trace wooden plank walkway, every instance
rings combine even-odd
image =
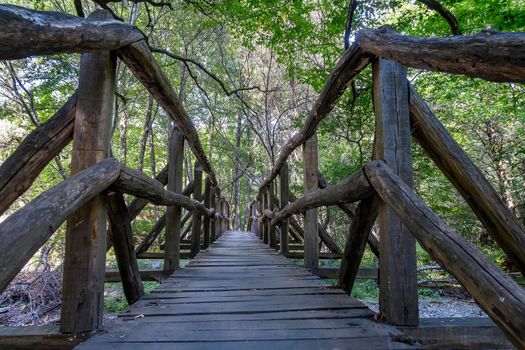
[[[227,232],[206,251],[202,251],[188,266],[167,279],[155,290],[123,312],[115,323],[80,345],[76,349],[88,350],[121,349],[197,349],[201,350],[252,349],[380,349],[413,349],[421,347],[394,340],[402,337],[402,333],[395,328],[374,322],[372,318],[373,313],[361,302],[348,296],[339,289],[331,288],[324,282],[303,268],[297,266],[262,243],[250,232]]]

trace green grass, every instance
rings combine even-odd
[[[106,283],[104,293],[104,313],[115,313],[120,312],[125,309],[128,305],[125,297],[121,283]],[[159,283],[152,281],[144,281],[143,284],[145,292],[148,293],[150,292],[159,286]]]

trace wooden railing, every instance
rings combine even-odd
[[[202,148],[197,130],[184,109],[168,79],[155,60],[140,32],[113,19],[107,11],[97,10],[86,19],[58,13],[35,11],[8,5],[0,5],[0,59],[13,59],[46,54],[82,52],[78,90],[55,115],[29,135],[0,167],[0,213],[4,213],[16,199],[26,191],[48,163],[73,139],[71,176],[12,214],[0,224],[0,246],[5,253],[0,256],[0,291],[4,290],[9,283],[63,222],[67,220],[62,301],[61,331],[66,333],[89,332],[102,326],[103,284],[105,279],[122,281],[127,301],[131,304],[143,296],[142,278],[157,279],[169,274],[179,267],[180,258],[194,257],[202,246],[206,247],[228,229],[227,203],[220,193],[215,173]],[[170,116],[175,125],[170,140],[168,165],[153,179],[110,158],[110,123],[115,92],[116,56],[122,60]],[[148,203],[166,206],[166,212],[135,250],[133,244],[132,221]],[[163,250],[152,257],[165,260],[162,271],[139,271],[136,259],[150,254],[147,250],[165,226]],[[196,159],[193,181],[183,190],[183,142],[188,144]],[[105,256],[110,247],[114,248],[119,274],[105,272]],[[191,215],[191,246],[185,246],[181,229]],[[127,205],[123,193],[133,195],[137,198]],[[204,199],[202,195],[203,170],[206,174]],[[182,207],[188,211],[186,217],[182,219]],[[106,231],[106,216],[110,224],[110,231]]]
[[[250,204],[249,229],[271,246],[278,246],[284,255],[304,259],[304,265],[321,275],[326,275],[326,269],[319,269],[319,259],[328,254],[320,252],[321,230],[317,221],[316,208],[323,206],[337,205],[352,219],[338,271],[339,286],[350,292],[359,273],[359,267],[367,242],[379,260],[380,317],[395,325],[414,326],[419,322],[415,244],[416,240],[441,266],[457,279],[517,347],[525,349],[524,320],[520,315],[525,309],[525,295],[524,290],[486,258],[471,244],[459,236],[436,216],[412,190],[411,135],[463,196],[490,234],[523,274],[525,270],[525,230],[481,172],[466,155],[407,80],[405,66],[466,75],[494,81],[525,82],[525,33],[484,32],[477,35],[427,39],[401,35],[388,28],[376,30],[360,30],[353,44],[338,61],[301,129],[284,144],[273,167],[261,184],[256,197]],[[336,185],[326,187],[319,179],[316,130],[351,82],[370,63],[372,63],[376,125],[373,159],[382,160],[369,163],[363,169]],[[304,196],[295,200],[290,197],[287,158],[302,145]],[[303,214],[303,230],[304,253],[289,253],[301,228],[296,226],[295,214]],[[283,201],[275,201],[275,187],[278,183]],[[371,232],[377,218],[379,241]],[[273,236],[278,229],[282,233],[276,245]],[[359,202],[356,208],[351,202]]]

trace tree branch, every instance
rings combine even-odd
[[[458,22],[456,18],[450,11],[445,8],[436,0],[417,0],[427,6],[428,8],[433,10],[437,12],[446,20],[449,25],[453,35],[462,35],[459,26]]]

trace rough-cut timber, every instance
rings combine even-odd
[[[157,181],[149,177],[140,171],[123,166],[120,175],[111,187],[114,190],[130,194],[147,199],[154,204],[168,206],[178,205],[191,211],[196,210],[200,211],[204,215],[213,216],[214,211],[207,208],[201,203],[180,194],[165,190],[163,185]]]
[[[418,349],[420,345],[411,345],[394,339],[403,339],[401,332],[390,326],[373,321],[371,312],[363,303],[330,286],[303,268],[297,266],[262,243],[255,235],[245,232],[227,232],[206,251],[202,251],[186,268],[178,270],[172,277],[163,280],[161,286],[126,310],[102,333],[96,334],[76,348],[80,350],[132,349],[223,350],[272,350],[365,349],[369,350],[400,349]]]
[[[203,219],[203,249],[207,249],[211,242],[210,240],[211,234],[211,221],[210,217],[205,216]],[[206,176],[205,181],[204,198],[203,203],[206,207],[211,208],[211,198],[212,194],[211,189],[211,183],[208,176]]]
[[[399,34],[389,27],[385,26],[379,29],[364,29],[356,32],[356,42],[363,52],[396,61],[410,67],[465,75],[497,82],[510,82],[525,83],[525,33],[504,33],[488,30],[472,36],[453,36],[438,38],[424,38]]]
[[[414,326],[418,324],[419,315],[418,308],[416,257],[416,243],[414,238],[393,211],[380,200],[378,210],[378,220],[380,244],[380,267],[379,290],[380,312],[387,322],[397,325]],[[406,68],[398,63],[380,58],[373,62],[373,95],[375,115],[375,131],[374,158],[383,160],[411,187],[413,182],[412,167],[412,154],[411,145],[408,89],[406,75]]]
[[[341,260],[338,277],[338,281],[339,287],[349,293],[352,291],[354,283],[359,271],[359,267],[363,256],[367,241],[378,214],[378,199],[376,195],[363,199],[360,203],[351,222],[345,247]]]
[[[273,212],[275,204],[274,197],[275,199],[275,190],[276,184],[274,180],[270,185],[267,193],[268,199],[268,211],[269,209],[272,213]],[[273,224],[272,226],[269,219],[267,222],[268,226],[268,242],[270,247],[275,249],[276,247],[276,228]]]
[[[180,267],[180,250],[181,224],[182,208],[179,206],[169,206],[166,208],[165,233],[165,246],[164,250],[165,256],[163,267],[164,271],[174,271]],[[176,193],[182,193],[183,175],[184,145],[184,137],[175,126],[171,131],[169,143],[168,166],[168,173],[167,190]]]
[[[191,256],[192,258],[196,256],[200,250],[201,234],[201,225],[202,221],[201,219],[202,215],[199,211],[194,211],[192,221],[191,251]],[[194,184],[193,199],[199,202],[203,201],[202,200],[202,175],[203,169],[197,161],[194,167]]]
[[[0,224],[0,248],[2,252],[0,256],[0,291],[4,290],[7,285],[38,250],[51,236],[54,232],[66,219],[71,214],[107,187],[120,175],[120,163],[115,159],[107,159],[107,160],[69,177],[61,183],[42,194],[11,215]]]
[[[25,58],[29,56],[64,53],[103,51],[113,50],[143,39],[143,35],[133,27],[113,19],[101,19],[95,20],[85,19],[63,13],[44,11],[36,11],[16,6],[3,4],[0,8],[0,60]]]
[[[130,219],[125,201],[121,193],[113,192],[107,195],[108,203],[108,208],[107,212],[112,231],[112,240],[118,267],[120,274],[125,297],[130,305],[139,300],[144,294],[144,290],[134,249],[132,240],[133,236]]]
[[[76,101],[76,92],[48,121],[37,128],[26,137],[13,153],[0,166],[0,215],[5,212],[14,201],[26,191],[48,163],[71,141],[73,134],[73,129]]]
[[[91,331],[102,327],[104,284],[105,260],[107,245],[106,198],[99,194],[68,218],[65,241],[62,290],[61,321],[61,331],[68,333]],[[71,170],[72,174],[96,164],[109,156],[111,124],[113,116],[116,74],[116,56],[108,51],[82,54],[80,62],[80,69],[71,160]],[[108,19],[112,16],[106,11],[98,10],[89,15],[88,20]]]
[[[276,161],[274,166],[269,174],[260,185],[259,192],[278,176],[280,170],[294,150],[303,144],[314,135],[317,128],[321,121],[328,115],[351,82],[368,64],[370,59],[359,47],[357,42],[344,53],[335,66],[330,75],[308,116],[300,130],[291,137],[283,146]]]
[[[306,268],[317,268],[319,264],[319,236],[317,212],[317,208],[310,208],[304,212],[304,263]],[[314,135],[304,143],[302,148],[303,152],[303,176],[304,192],[305,196],[318,190],[318,169],[319,165],[318,160],[318,142],[317,133],[314,133]]]
[[[203,168],[204,171],[208,174],[213,185],[217,185],[217,179],[210,163],[202,146],[195,126],[180,102],[178,97],[169,80],[154,58],[145,41],[139,41],[123,48],[117,51],[120,57],[126,64],[133,73],[141,82],[163,108],[175,123],[186,139],[195,156]]]
[[[425,151],[461,194],[492,236],[520,270],[525,275],[525,230],[483,174],[475,165],[456,142],[446,129],[434,115],[430,108],[418,94],[412,86],[410,92],[410,112],[412,128],[412,134]]]
[[[430,255],[437,262],[460,282],[478,304],[506,334],[516,347],[520,349],[525,348],[525,317],[525,291],[514,281],[491,262],[473,245],[457,234],[426,206],[424,202],[382,161],[373,161],[364,167],[367,177],[383,201],[389,205],[403,221],[420,244]]]
[[[280,203],[277,204],[281,210],[289,203],[289,170],[288,163],[286,162],[280,170],[280,176],[279,180],[280,186]],[[289,225],[289,219],[285,219],[281,221],[280,228],[280,251],[283,255],[288,252],[288,245],[289,241],[288,237]],[[250,206],[250,210],[251,208],[254,206]]]
[[[373,194],[373,191],[362,170],[360,170],[339,183],[324,189],[318,190],[305,195],[290,203],[283,209],[276,213],[272,220],[272,224],[276,224],[292,215],[302,212],[308,209],[324,206],[335,205],[343,203],[356,202]]]

